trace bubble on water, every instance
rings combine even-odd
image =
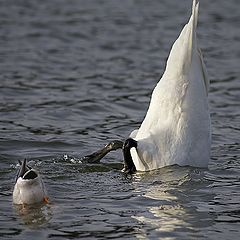
[[[70,160],[71,163],[78,164],[82,164],[82,161],[80,159],[76,159],[72,158]]]
[[[21,166],[20,165],[19,163],[18,163],[16,164],[10,164],[10,168],[16,169]]]

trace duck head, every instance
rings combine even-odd
[[[129,138],[124,142],[123,147],[124,162],[124,166],[123,170],[124,172],[132,174],[132,173],[136,172],[136,168],[133,161],[130,151],[132,147],[138,148],[137,147],[137,141],[131,138]]]

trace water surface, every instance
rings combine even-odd
[[[109,239],[239,239],[240,217],[240,165],[239,161],[240,151],[240,121],[239,24],[240,7],[237,0],[201,1],[198,31],[199,44],[203,51],[211,82],[209,98],[211,111],[213,140],[212,149],[212,157],[208,169],[182,168],[174,166],[147,173],[138,173],[131,178],[120,172],[122,165],[122,155],[120,151],[109,154],[101,164],[90,165],[81,163],[81,157],[94,151],[114,139],[125,139],[131,131],[139,126],[147,110],[152,90],[163,72],[170,48],[190,14],[191,1],[164,0],[160,1],[128,0],[117,1],[97,0],[86,1],[80,0],[25,1],[1,0],[0,5],[0,194],[0,239]],[[12,190],[17,169],[17,161],[26,157],[31,160],[29,164],[41,172],[52,204],[24,209],[14,208],[12,204]]]

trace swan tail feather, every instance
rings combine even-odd
[[[210,82],[209,81],[207,70],[205,65],[203,59],[202,53],[200,48],[198,48],[198,56],[199,56],[202,69],[203,76],[205,88],[206,89],[206,93],[208,96]]]
[[[193,53],[198,50],[197,49],[197,44],[196,31],[198,16],[199,3],[196,2],[196,0],[193,0],[192,13],[190,18],[187,24],[185,25],[178,38],[173,45],[171,50],[169,56],[167,63],[165,74],[170,75],[171,76],[173,72],[176,78],[176,75],[187,74],[191,66]]]
[[[208,95],[209,87],[209,80],[206,68],[203,60],[203,56],[200,48],[197,47],[197,42],[196,31],[198,19],[198,16],[199,2],[196,3],[196,0],[193,0],[192,12],[193,20],[193,25],[192,30],[193,28],[192,44],[193,46],[192,51],[192,55],[195,50],[200,60],[200,64],[201,64],[203,78],[206,91],[207,96]]]
[[[200,2],[196,3],[196,0],[193,0],[192,13],[192,18],[191,35],[192,47],[191,51],[194,51],[196,49],[197,45],[196,31],[198,20],[198,15],[199,3]],[[189,21],[189,22],[191,21],[191,17]]]

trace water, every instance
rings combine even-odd
[[[94,151],[114,139],[124,139],[131,131],[139,126],[145,114],[149,103],[151,92],[163,72],[170,48],[190,14],[191,1],[124,0],[120,2],[103,0],[79,1],[75,0],[29,1],[1,0],[0,5],[0,195],[0,239],[105,239],[109,238],[130,239],[239,239],[240,233],[240,165],[239,161],[240,151],[240,116],[239,103],[240,99],[239,42],[240,7],[237,0],[201,1],[198,33],[199,43],[203,50],[211,81],[211,85],[209,97],[211,110],[213,139],[211,160],[208,169],[184,168],[174,166],[147,173],[139,173],[130,178],[121,173],[122,163],[121,151],[110,153],[101,164],[90,165],[79,162],[81,157]],[[42,173],[51,203],[43,206],[35,206],[30,209],[18,209],[13,207],[11,195],[18,166],[16,160],[26,158],[31,159],[30,164]]]

